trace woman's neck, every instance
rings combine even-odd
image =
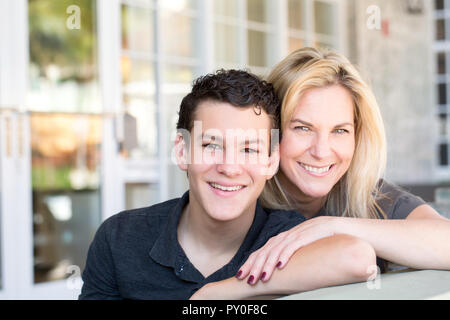
[[[286,177],[282,171],[280,171],[277,177],[288,199],[294,207],[296,211],[299,211],[305,218],[309,219],[317,215],[324,205],[325,205],[327,197],[326,196],[320,197],[313,197],[309,196],[304,193],[294,184]]]

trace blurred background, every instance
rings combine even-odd
[[[99,224],[108,217],[122,210],[149,205],[181,195],[187,188],[186,176],[170,161],[179,104],[196,77],[220,68],[244,68],[265,77],[274,65],[293,50],[306,46],[332,48],[348,56],[372,87],[382,110],[388,138],[388,165],[386,177],[423,198],[445,216],[450,212],[450,168],[449,164],[450,120],[450,0],[0,0],[0,299],[74,299],[81,289],[80,275],[83,270],[88,247]]]

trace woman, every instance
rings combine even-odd
[[[384,272],[385,261],[416,269],[450,269],[450,221],[442,217],[421,199],[404,191],[382,179],[386,161],[386,147],[383,123],[377,103],[370,89],[356,70],[345,57],[333,52],[325,52],[312,48],[303,48],[292,53],[277,65],[268,78],[275,88],[282,102],[281,117],[280,169],[276,176],[267,184],[262,196],[263,205],[270,208],[283,209],[294,209],[302,213],[308,220],[294,228],[270,239],[263,248],[253,253],[241,268],[238,279],[243,279],[249,276],[267,282],[276,268],[283,268],[295,251],[319,239],[338,234],[345,234],[357,237],[371,244],[380,260],[379,265]]]

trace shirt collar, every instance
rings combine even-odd
[[[150,251],[151,258],[158,263],[167,267],[172,267],[177,275],[185,280],[195,282],[199,282],[204,280],[203,275],[190,263],[178,241],[177,230],[178,225],[183,209],[189,202],[189,191],[186,191],[171,210],[165,230],[158,237]],[[233,275],[237,272],[237,268],[241,265],[251,252],[253,245],[257,239],[267,220],[268,216],[267,212],[261,207],[258,200],[256,206],[255,215],[252,223],[242,244],[235,255],[229,263],[209,276],[208,278],[219,279],[224,279]]]

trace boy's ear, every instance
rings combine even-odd
[[[175,150],[175,155],[177,160],[177,164],[180,169],[184,171],[187,171],[188,167],[188,152],[187,147],[182,135],[181,134],[177,134],[174,144]]]
[[[273,147],[269,160],[265,168],[265,172],[263,173],[266,177],[267,180],[270,180],[276,173],[278,171],[280,158],[279,147],[278,143],[277,145]]]

